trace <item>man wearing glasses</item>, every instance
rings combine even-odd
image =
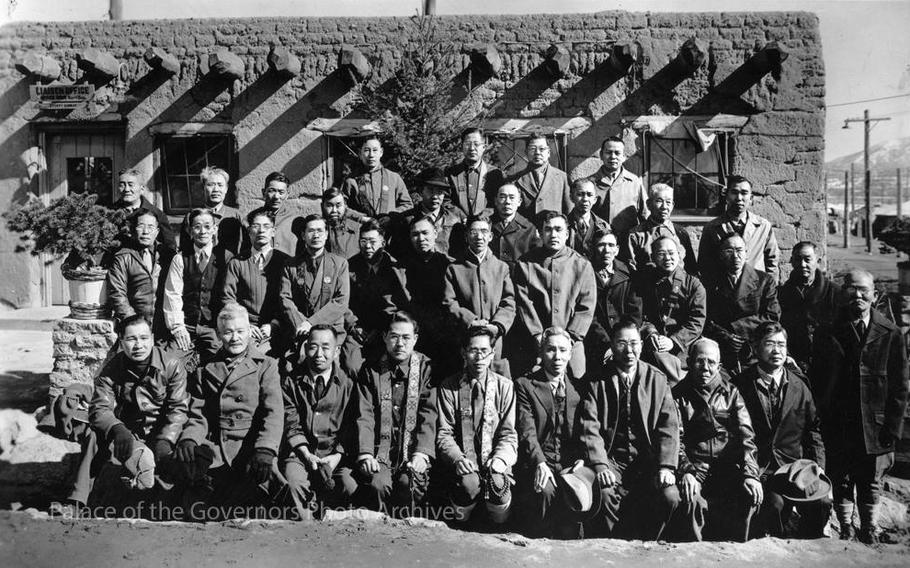
[[[466,216],[478,215],[487,210],[495,197],[495,191],[503,182],[503,174],[499,169],[490,165],[483,159],[486,144],[483,130],[475,127],[464,130],[461,135],[462,148],[464,160],[449,167],[445,172],[451,189],[450,198],[452,205],[462,210]]]
[[[547,138],[542,134],[534,134],[527,140],[527,167],[514,175],[511,182],[521,191],[522,203],[519,208],[520,213],[529,218],[533,218],[542,211],[551,210],[567,214],[572,208],[572,202],[570,190],[566,173],[550,164],[550,148]]]

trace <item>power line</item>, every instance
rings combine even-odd
[[[905,93],[897,95],[870,99],[852,101],[840,103],[826,105],[826,108],[830,108],[834,107],[845,106],[856,104],[886,100],[900,98],[910,96],[910,93]]]

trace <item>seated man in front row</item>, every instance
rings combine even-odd
[[[237,304],[228,304],[217,316],[217,329],[222,346],[211,361],[199,367],[190,383],[191,402],[188,421],[180,437],[177,450],[179,459],[188,465],[195,482],[202,481],[207,473],[212,487],[195,487],[187,501],[205,503],[205,508],[190,507],[189,514],[199,511],[215,516],[204,520],[216,520],[233,506],[256,506],[266,502],[273,466],[279,447],[284,421],[277,363],[250,345],[251,336],[249,318],[245,308]]]
[[[675,537],[681,540],[727,540],[746,541],[750,516],[761,503],[763,495],[756,458],[756,451],[751,420],[742,396],[720,364],[720,349],[715,341],[703,337],[690,346],[687,376],[672,389],[679,410],[680,424],[679,485],[682,502],[674,527]]]
[[[403,311],[392,314],[391,324],[384,335],[385,353],[378,361],[369,362],[361,368],[355,396],[357,407],[358,466],[354,477],[359,481],[360,502],[372,510],[382,510],[394,516],[409,516],[415,507],[423,504],[428,486],[431,460],[435,458],[436,414],[436,387],[430,384],[432,372],[431,360],[414,350],[419,332],[416,320]]]
[[[512,381],[488,369],[494,354],[494,335],[489,329],[478,327],[469,330],[463,345],[464,371],[450,377],[441,385],[437,394],[438,425],[436,445],[437,454],[448,483],[456,521],[468,521],[474,508],[482,501],[492,523],[503,524],[508,518],[511,506],[511,469],[517,460],[517,436],[515,428],[515,398]]]
[[[568,367],[573,345],[572,337],[562,328],[551,327],[544,331],[541,341],[540,353],[542,368],[516,380],[515,388],[517,404],[516,416],[522,469],[519,485],[523,490],[521,501],[527,513],[522,516],[530,533],[536,536],[551,536],[577,538],[581,535],[583,517],[575,514],[567,504],[564,486],[555,479],[567,468],[574,467],[577,461],[584,458],[584,448],[579,444],[578,416],[583,383],[581,378],[573,376]]]
[[[92,429],[83,446],[83,457],[69,501],[79,504],[88,504],[90,492],[103,505],[120,501],[124,495],[115,487],[99,487],[97,492],[91,492],[97,475],[109,464],[121,471],[125,468],[134,487],[149,490],[155,483],[155,474],[167,474],[160,466],[172,457],[174,446],[187,420],[188,399],[185,368],[177,359],[169,358],[161,348],[154,346],[154,339],[148,321],[140,314],[125,317],[118,325],[120,350],[102,369],[95,380],[94,394],[89,409],[89,419]]]
[[[282,472],[287,482],[289,491],[301,519],[310,518],[310,507],[316,497],[319,506],[348,507],[358,485],[353,478],[350,460],[344,460],[351,450],[356,409],[354,399],[355,383],[346,375],[337,362],[340,347],[339,338],[334,327],[328,324],[315,324],[301,345],[300,359],[290,364],[281,379],[284,402],[286,453],[282,452]]]
[[[666,527],[680,500],[675,473],[678,461],[679,445],[678,415],[665,374],[641,361],[642,341],[638,327],[631,319],[621,319],[611,330],[613,357],[596,374],[590,373],[581,413],[581,439],[586,449],[586,462],[597,474],[595,483],[601,492],[602,508],[600,515],[608,536],[655,540],[662,539]]]
[[[755,536],[769,535],[782,538],[794,505],[799,513],[799,536],[806,538],[819,538],[828,520],[832,506],[831,496],[811,501],[794,502],[786,499],[774,473],[799,460],[811,460],[817,464],[819,473],[825,465],[825,449],[820,430],[820,422],[812,392],[802,374],[785,366],[788,354],[786,332],[779,322],[764,322],[753,332],[753,341],[758,363],[744,371],[735,381],[744,399],[754,427],[760,478],[763,485],[763,498],[760,509],[750,532]]]

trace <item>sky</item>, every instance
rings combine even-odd
[[[818,14],[827,76],[826,81],[826,160],[863,150],[862,124],[854,124],[843,130],[844,119],[862,117],[864,109],[869,108],[872,117],[891,117],[890,121],[877,123],[870,134],[872,144],[910,135],[910,96],[898,96],[910,93],[910,0],[888,1],[866,0],[689,0],[683,3],[678,0],[560,0],[557,4],[550,0],[436,0],[436,14],[510,14],[554,12],[554,3],[564,14],[616,10],[663,12],[804,10]],[[124,19],[231,17],[408,16],[422,10],[422,0],[209,0],[122,0]],[[107,19],[111,0],[6,0],[7,8],[0,13],[0,22]]]

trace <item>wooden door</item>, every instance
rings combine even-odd
[[[46,133],[45,139],[48,170],[46,187],[43,192],[45,204],[71,193],[94,193],[99,195],[97,203],[111,206],[117,198],[117,173],[123,168],[124,152],[124,136],[122,132],[103,132],[81,131],[82,132]],[[44,264],[45,268],[42,280],[42,297],[44,305],[65,305],[69,302],[68,286],[60,271],[61,260],[52,259]]]

